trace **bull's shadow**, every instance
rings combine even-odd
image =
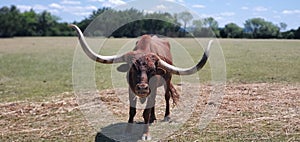
[[[130,124],[128,123],[115,123],[117,124],[112,124],[101,129],[100,132],[98,132],[95,138],[95,142],[136,142],[139,140],[141,140],[143,133],[143,131],[145,124],[141,123]],[[131,132],[127,130],[130,128]]]

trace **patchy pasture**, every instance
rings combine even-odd
[[[227,79],[226,92],[224,96],[217,115],[203,131],[199,131],[197,124],[204,106],[214,104],[206,101],[211,90],[209,66],[199,73],[201,79],[198,103],[193,114],[185,124],[178,131],[163,140],[196,141],[300,141],[300,71],[300,41],[294,40],[270,40],[220,39],[220,43],[224,52],[227,69]],[[0,141],[37,141],[46,140],[91,141],[104,139],[85,119],[81,112],[80,108],[72,91],[72,66],[73,54],[78,41],[75,37],[63,38],[22,38],[0,39]],[[99,93],[99,99],[108,104],[116,115],[121,118],[120,122],[127,122],[128,108],[124,108],[119,99],[115,97],[116,93],[111,84],[110,75],[110,66],[96,64],[96,82]],[[119,47],[132,39],[110,39],[104,46],[103,52],[107,55],[116,53]],[[188,50],[196,61],[201,55],[191,39],[176,39]],[[159,103],[157,113],[158,119],[162,119],[164,104]],[[175,83],[179,87],[178,78],[174,77]],[[136,117],[141,119],[141,112]]]

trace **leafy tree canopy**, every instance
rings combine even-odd
[[[262,18],[254,18],[246,20],[243,28],[234,23],[229,23],[224,26],[226,27],[220,27],[217,21],[213,17],[209,17],[202,19],[194,19],[193,15],[186,11],[173,14],[162,12],[148,13],[131,8],[126,10],[119,11],[104,7],[94,11],[92,11],[90,16],[81,21],[71,23],[76,24],[84,31],[91,22],[95,22],[100,23],[95,27],[90,28],[94,28],[93,32],[87,33],[87,36],[97,36],[132,37],[136,37],[145,34],[155,34],[173,37],[188,37],[192,35],[198,37],[209,37],[213,36],[225,38],[277,38],[300,39],[300,26],[298,29],[294,30],[285,31],[287,27],[287,23],[281,22],[277,25]],[[27,36],[71,36],[75,35],[74,31],[66,25],[70,23],[62,22],[57,22],[61,19],[47,11],[40,12],[39,14],[32,9],[28,11],[22,12],[15,6],[13,5],[9,7],[5,6],[0,9],[0,37]]]

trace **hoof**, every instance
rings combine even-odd
[[[149,123],[149,126],[153,126],[156,125],[157,121],[156,119],[155,121],[154,121],[151,123]]]
[[[150,120],[150,125],[153,124],[157,123],[157,119],[156,118],[152,120]]]
[[[143,141],[147,141],[151,140],[151,138],[150,134],[143,134],[142,139]]]

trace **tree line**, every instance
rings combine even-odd
[[[86,29],[91,22],[98,22],[99,24],[94,27],[96,29],[86,33],[89,36],[124,37],[136,37],[145,34],[154,34],[172,37],[209,37],[214,36],[222,38],[271,38],[294,39],[300,39],[300,27],[297,29],[293,29],[286,31],[287,24],[283,23],[275,24],[262,18],[255,18],[249,19],[244,22],[244,27],[241,27],[234,23],[228,23],[223,27],[219,27],[218,22],[213,17],[209,17],[202,19],[194,19],[193,15],[188,12],[183,12],[172,14],[165,12],[148,13],[134,9],[130,9],[119,11],[108,8],[102,8],[95,11],[93,11],[91,15],[81,21],[75,21],[71,24],[77,24],[81,30]],[[13,4],[10,8],[5,6],[0,9],[0,37],[29,36],[74,36],[75,34],[73,30],[68,27],[68,22],[59,22],[60,18],[46,11],[38,13],[32,9],[28,11],[22,12],[15,6]]]

